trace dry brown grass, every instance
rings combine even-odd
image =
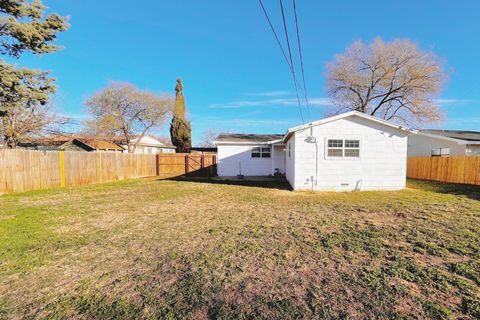
[[[397,192],[327,193],[293,192],[271,188],[265,188],[150,179],[63,190],[45,191],[0,197],[0,268],[0,317],[17,318],[224,318],[424,318],[479,317],[479,253],[480,201],[471,192],[454,194],[438,185],[410,181],[411,189]]]

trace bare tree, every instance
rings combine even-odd
[[[213,147],[215,146],[214,142],[218,135],[215,129],[211,128],[210,129],[206,129],[203,134],[200,144],[201,147]]]
[[[104,89],[90,97],[86,103],[87,108],[87,112],[91,115],[91,119],[87,121],[86,125],[96,134],[105,137],[122,136],[128,147],[128,152],[135,152],[137,146],[139,142],[145,135],[150,130],[160,127],[164,122],[167,115],[171,113],[174,103],[172,96],[166,94],[158,95],[154,93],[140,90],[132,84],[112,82]]]
[[[156,139],[162,143],[166,145],[172,146],[170,145],[172,145],[171,140],[169,136],[160,136],[156,135],[158,136],[152,136]]]
[[[435,54],[429,51],[421,51],[415,43],[409,40],[395,40],[386,44],[382,39],[378,38],[369,44],[365,44],[360,41],[354,43],[342,54],[337,55],[334,62],[327,64],[327,91],[334,104],[334,113],[339,113],[350,110],[355,110],[382,118],[387,120],[410,125],[425,122],[436,122],[442,120],[443,115],[437,104],[436,99],[442,88],[442,84],[446,77],[438,58]]]
[[[16,105],[10,108],[8,113],[3,117],[0,123],[0,134],[5,140],[4,148],[16,148],[19,142],[30,142],[51,134],[60,134],[62,131],[62,126],[71,122],[69,118],[60,116],[53,108],[53,104],[44,105],[38,104],[26,108],[20,105]]]

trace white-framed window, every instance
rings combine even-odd
[[[288,143],[288,156],[290,160],[291,157],[291,143]]]
[[[360,158],[360,140],[356,139],[327,139],[327,158]]]
[[[251,157],[254,158],[270,158],[271,156],[271,148],[269,147],[252,147],[251,152]]]

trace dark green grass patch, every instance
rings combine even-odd
[[[303,319],[307,318],[340,319],[479,318],[480,206],[476,187],[409,181],[409,189],[392,192],[318,193],[306,192],[291,192],[274,185],[257,186],[211,183],[207,180],[183,181],[145,179],[77,188],[0,196],[0,318],[173,319]]]

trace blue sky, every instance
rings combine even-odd
[[[288,127],[300,124],[301,120],[295,99],[291,76],[264,17],[257,0],[118,0],[114,1],[74,0],[44,0],[51,11],[70,16],[71,29],[59,37],[58,43],[66,47],[60,52],[39,57],[25,56],[18,63],[26,66],[50,70],[57,79],[58,89],[57,102],[61,112],[80,120],[85,116],[83,103],[89,95],[102,88],[111,80],[131,82],[143,89],[174,93],[175,78],[183,78],[189,118],[192,122],[194,143],[198,143],[204,131],[210,127],[219,131],[264,133],[283,133]],[[323,116],[329,105],[324,89],[325,64],[356,40],[370,41],[378,36],[388,41],[397,38],[410,38],[426,49],[431,49],[441,57],[450,76],[441,97],[441,105],[446,113],[446,122],[435,127],[480,130],[480,42],[478,38],[480,31],[480,1],[405,0],[399,1],[337,1],[297,0],[307,84],[312,102],[311,119],[317,119]],[[264,0],[276,27],[280,31],[281,24],[278,0]],[[168,121],[161,131],[166,135],[168,131]],[[284,0],[290,13],[291,0]],[[293,24],[293,16],[288,15],[289,22]]]

